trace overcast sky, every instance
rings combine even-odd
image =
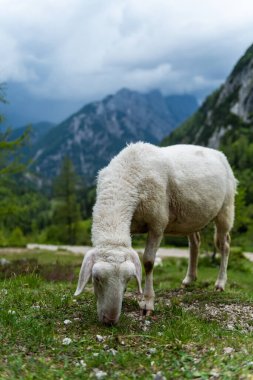
[[[253,41],[253,0],[245,0],[80,0],[0,0],[0,82],[10,82],[21,83],[33,96],[45,99],[88,101],[98,99],[123,87],[144,91],[151,89],[158,88],[167,94],[176,93],[193,93],[200,96],[209,92],[220,84],[226,78],[236,61]]]

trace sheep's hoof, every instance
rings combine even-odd
[[[141,311],[141,315],[144,316],[150,316],[152,313],[154,309],[154,304],[153,300],[142,300],[144,301],[140,301],[139,304]]]
[[[185,278],[182,282],[181,287],[184,288],[191,286],[196,280],[198,278],[194,277],[185,277]]]
[[[217,286],[216,284],[215,289],[215,290],[219,292],[223,292],[225,289],[225,288],[221,286]]]
[[[146,317],[151,316],[153,311],[151,310],[141,309],[140,313],[142,317]]]
[[[215,290],[221,292],[225,290],[225,283],[223,282],[219,282],[219,281],[215,283]]]

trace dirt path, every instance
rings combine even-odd
[[[74,254],[85,254],[92,247],[88,246],[64,246],[44,245],[32,244],[28,244],[26,249],[32,249],[30,250],[39,249],[54,251],[58,251],[62,253],[64,253],[64,251],[73,253]],[[157,255],[162,258],[163,257],[176,257],[180,258],[184,257],[188,257],[188,249],[180,248],[160,248]],[[138,252],[143,253],[145,249],[137,249]]]
[[[32,244],[28,244],[26,249],[41,249],[53,251],[58,251],[62,253],[64,253],[64,251],[79,255],[80,254],[86,254],[89,249],[92,247],[88,246],[64,246],[44,245]],[[189,252],[187,248],[159,248],[157,255],[157,256],[162,258],[165,257],[184,258],[188,258],[189,256]],[[246,258],[253,262],[253,253],[249,252],[245,252],[244,254]],[[138,252],[143,253],[145,249],[137,249]]]
[[[28,244],[26,248],[4,248],[0,249],[0,254],[6,254],[10,253],[21,254],[27,252],[31,250],[43,250],[56,251],[61,254],[72,252],[70,253],[77,255],[84,255],[92,247],[88,246],[64,246],[48,245],[32,244]],[[188,258],[189,254],[188,249],[184,248],[159,248],[157,256],[162,258],[165,257],[184,258]],[[247,259],[253,262],[253,253],[249,252],[245,252],[244,254]],[[145,249],[137,249],[138,252],[143,253]]]

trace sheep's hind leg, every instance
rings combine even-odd
[[[217,248],[221,254],[221,259],[219,272],[217,280],[215,284],[216,290],[220,291],[224,291],[227,279],[227,269],[230,247],[230,237],[229,233],[232,227],[234,218],[234,202],[230,201],[227,205],[226,203],[216,218],[215,223],[216,230],[215,233],[215,243]]]
[[[162,236],[154,233],[150,231],[148,234],[147,242],[144,253],[143,258],[143,262],[146,276],[145,281],[145,286],[144,290],[143,297],[139,304],[143,315],[150,315],[154,309],[154,301],[155,295],[153,287],[153,270],[156,253],[160,243]]]
[[[197,232],[188,236],[189,245],[190,251],[190,255],[189,259],[188,268],[186,275],[183,281],[182,282],[182,286],[186,287],[188,286],[197,279],[197,267],[199,250],[200,242],[200,234]]]
[[[215,284],[215,289],[219,291],[224,291],[227,279],[227,268],[229,255],[230,247],[230,236],[228,232],[226,233],[218,233],[218,230],[216,236],[215,242],[216,240],[216,245],[219,250],[221,254],[221,259],[219,272],[218,277]]]

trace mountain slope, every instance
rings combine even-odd
[[[238,62],[231,73],[223,86],[208,97],[198,111],[180,127],[163,140],[162,145],[167,145],[179,143],[189,143],[209,146],[210,147],[217,148],[227,144],[232,144],[240,135],[246,135],[252,143],[253,131],[253,44]]]
[[[67,155],[71,158],[79,175],[84,176],[88,183],[93,182],[98,170],[107,164],[111,158],[121,150],[127,143],[142,140],[157,144],[186,117],[197,109],[197,104],[195,98],[190,96],[184,96],[165,97],[158,91],[153,91],[147,94],[143,94],[126,89],[122,89],[114,95],[108,96],[104,100],[89,104],[50,131],[45,137],[36,144],[33,150],[33,170],[44,177],[51,178],[57,174],[63,157]],[[182,101],[183,106],[179,106]]]
[[[33,144],[36,143],[48,133],[48,132],[56,125],[50,122],[38,122],[40,123],[35,123],[31,125],[31,141]],[[15,129],[11,131],[10,140],[14,140],[20,137],[24,133],[28,126],[24,126]]]
[[[236,176],[239,181],[238,192],[236,199],[236,213],[235,224],[233,230],[233,240],[234,244],[242,245],[247,249],[252,249],[253,223],[253,140],[253,44],[237,63],[223,86],[208,97],[198,111],[193,115],[189,119],[162,141],[162,145],[168,145],[182,143],[198,144],[214,148],[218,148],[224,152],[233,168]]]

